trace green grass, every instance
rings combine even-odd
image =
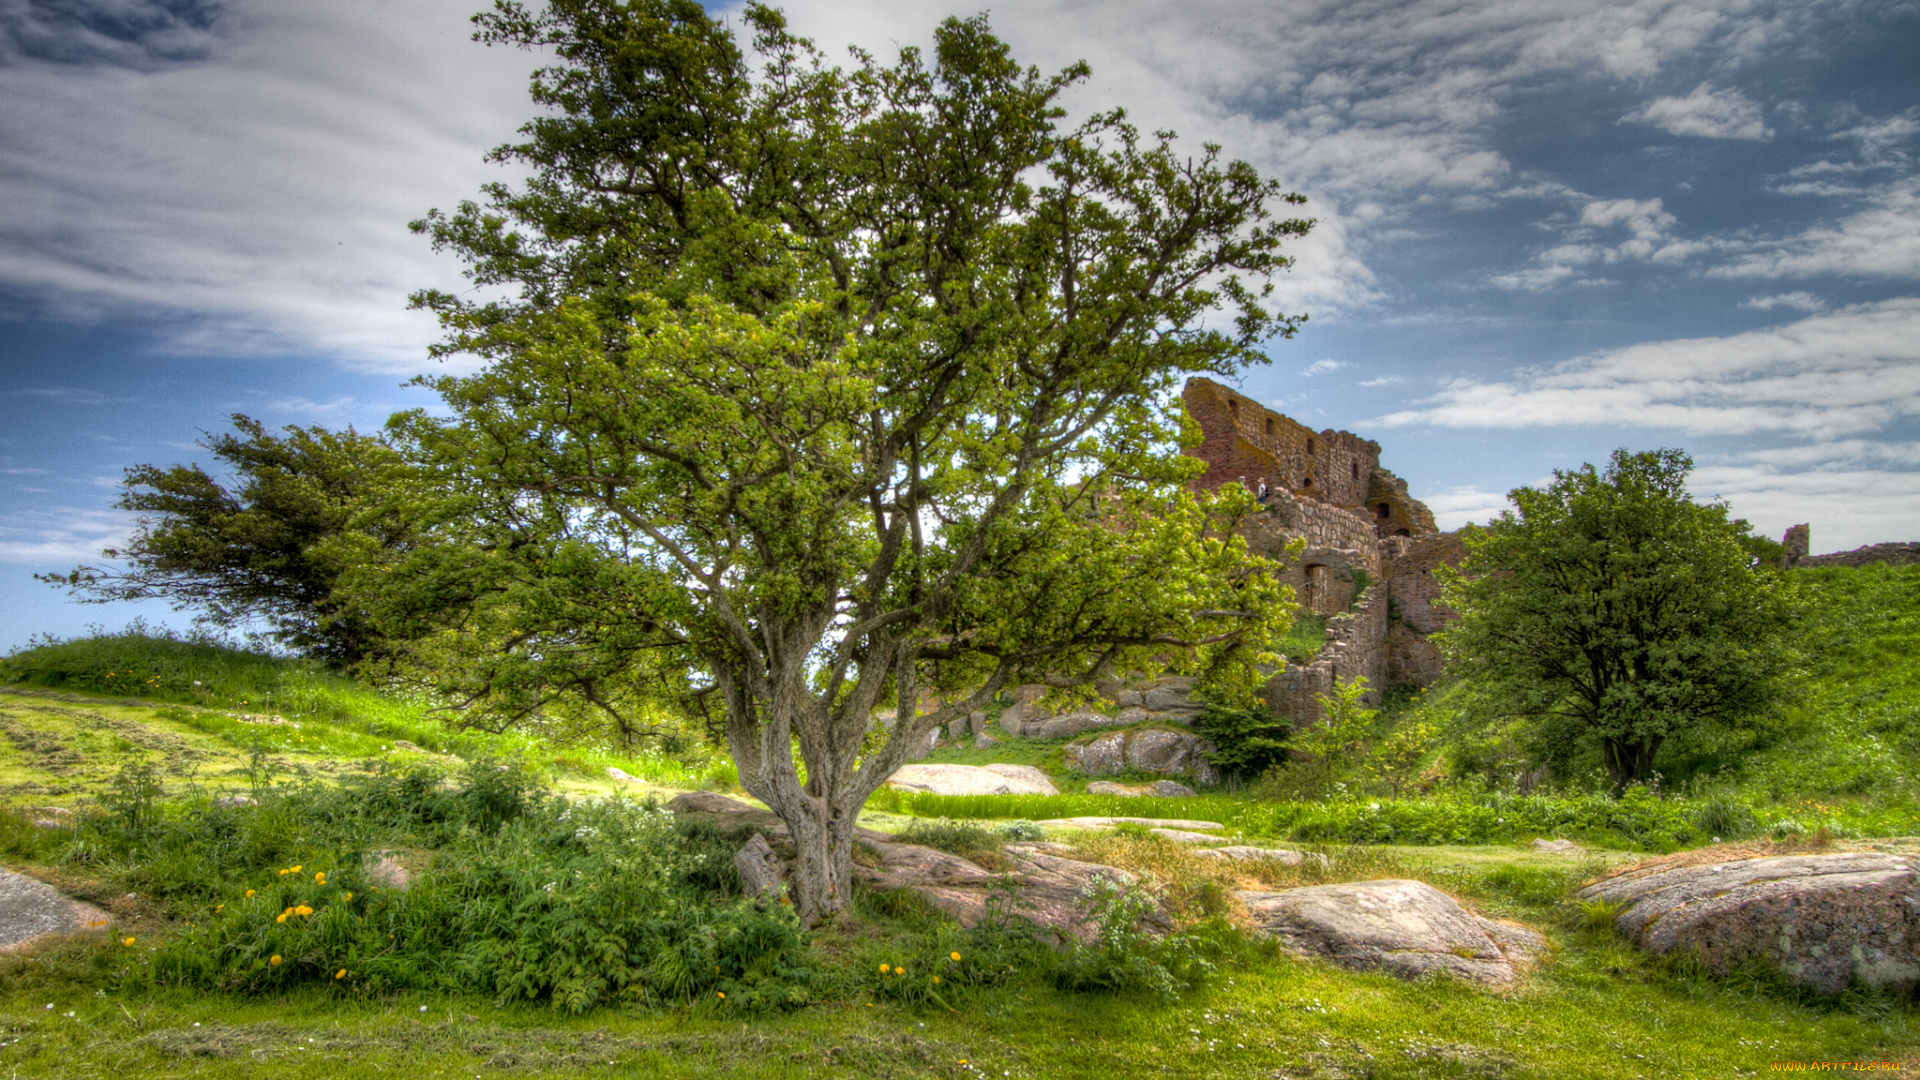
[[[1298,664],[1310,662],[1325,644],[1327,631],[1328,619],[1324,616],[1302,611],[1296,615],[1287,633],[1276,645],[1274,651],[1286,656],[1290,662]]]
[[[218,767],[231,777],[233,763],[257,749],[282,757],[289,767],[311,759],[405,757],[415,752],[463,758],[481,756],[524,760],[553,776],[601,782],[611,766],[654,785],[678,788],[738,786],[731,764],[718,755],[692,750],[681,759],[643,748],[628,750],[602,745],[553,746],[531,732],[494,733],[460,728],[457,714],[420,698],[398,697],[305,660],[261,655],[215,642],[134,630],[82,639],[42,642],[0,658],[0,733],[31,754],[31,743],[98,751],[101,747],[86,731],[130,730],[126,706],[152,704],[166,707],[139,713],[149,746],[134,739],[120,749],[166,750],[188,745],[192,761]],[[89,719],[62,721],[65,710],[44,708],[44,703],[87,699]],[[49,793],[8,789],[7,759],[0,755],[0,797]]]

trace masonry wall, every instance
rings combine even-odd
[[[1205,378],[1188,380],[1182,397],[1188,411],[1201,426],[1204,444],[1186,452],[1209,462],[1208,472],[1194,482],[1196,487],[1208,490],[1243,479],[1250,490],[1263,478],[1270,488],[1343,508],[1364,507],[1379,457],[1379,445],[1347,432],[1328,430],[1317,432],[1261,405],[1255,400]]]
[[[1457,566],[1466,556],[1465,546],[1457,534],[1440,534],[1417,538],[1394,538],[1380,542],[1389,569],[1386,581],[1390,604],[1385,670],[1388,685],[1429,686],[1440,678],[1443,667],[1440,651],[1427,637],[1456,619],[1458,615],[1438,604],[1441,584],[1436,572],[1442,566]]]
[[[1365,699],[1370,706],[1380,701],[1379,689],[1385,685],[1386,648],[1389,604],[1387,590],[1375,584],[1354,611],[1329,619],[1326,644],[1311,663],[1288,666],[1272,676],[1263,691],[1269,708],[1293,720],[1296,726],[1315,724],[1326,720],[1316,695],[1332,695],[1336,683],[1346,683],[1357,677],[1367,678],[1370,689]]]
[[[1838,566],[1855,567],[1873,564],[1900,565],[1920,563],[1920,542],[1904,542],[1900,543],[1884,543],[1860,548],[1853,551],[1801,557],[1793,561],[1792,565],[1797,568],[1807,567]]]

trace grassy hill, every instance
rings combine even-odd
[[[969,1077],[1621,1077],[1750,1075],[1777,1061],[1903,1061],[1920,1068],[1920,1015],[1913,1002],[1864,992],[1814,1001],[1756,972],[1725,980],[1636,954],[1567,899],[1583,880],[1638,852],[1707,842],[1715,826],[1783,851],[1834,846],[1910,851],[1920,695],[1911,653],[1920,630],[1920,568],[1805,573],[1810,615],[1796,630],[1808,658],[1795,701],[1734,744],[1682,747],[1669,788],[1618,801],[1581,789],[1520,796],[1462,775],[1424,794],[1392,799],[1357,789],[1314,800],[1239,789],[1172,801],[1086,796],[954,800],[883,792],[869,809],[875,824],[893,829],[930,816],[962,820],[918,835],[954,847],[978,846],[1001,819],[1118,812],[1217,819],[1242,839],[1321,851],[1325,870],[1205,870],[1179,846],[1145,835],[1057,834],[1086,858],[1156,875],[1179,931],[1163,942],[1120,933],[1104,944],[1062,951],[1000,929],[965,932],[907,895],[859,891],[852,920],[811,934],[741,898],[727,866],[734,840],[653,815],[647,797],[730,780],[720,763],[453,730],[423,702],[394,699],[300,662],[136,634],[43,645],[0,662],[0,863],[110,911],[110,932],[0,957],[0,1071],[9,1076],[410,1076]],[[1447,981],[1409,983],[1289,958],[1235,924],[1228,890],[1304,883],[1410,876],[1434,883],[1488,916],[1521,920],[1548,933],[1554,955],[1512,991],[1497,994]],[[1445,690],[1399,703],[1379,734],[1467,707],[1468,696]],[[1534,853],[1532,836],[1577,836],[1592,849],[1580,859]],[[408,866],[414,882],[404,893],[381,885],[378,863]],[[1013,744],[1001,758],[1049,763],[1058,746]],[[609,765],[645,782],[610,780]]]

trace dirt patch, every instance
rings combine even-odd
[[[0,733],[32,768],[57,775],[69,775],[81,770],[86,764],[86,757],[71,741],[55,733],[28,726],[12,716],[0,713]]]

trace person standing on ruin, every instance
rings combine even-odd
[[[1263,476],[1258,482],[1257,497],[1257,501],[1263,504],[1267,502],[1269,495],[1269,488]]]

